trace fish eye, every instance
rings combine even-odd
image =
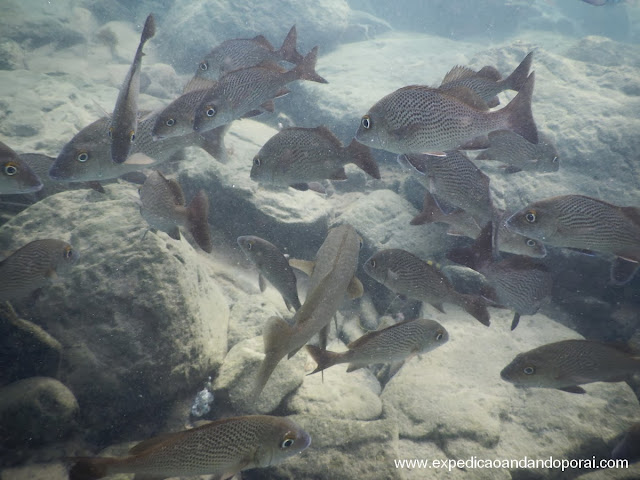
[[[288,433],[283,441],[281,445],[281,448],[286,448],[284,449],[291,447],[295,442],[295,438],[291,436],[293,434],[289,433]]]
[[[135,131],[132,130],[130,133],[130,140],[132,143],[135,139]]]
[[[552,159],[552,163],[557,163],[559,160],[558,156],[554,156],[553,161]]]
[[[172,118],[170,118],[166,120],[165,124],[170,127],[173,127],[171,126],[175,125],[175,120]]]
[[[251,250],[253,246],[253,242],[251,241],[247,243],[247,249],[250,250]]]
[[[526,245],[530,247],[534,247],[538,244],[537,243],[535,240],[528,238],[530,239],[526,239]]]
[[[68,246],[66,247],[65,247],[63,255],[65,259],[69,259],[72,258],[73,254],[73,250],[72,247]]]
[[[524,368],[523,371],[526,375],[531,375],[535,373],[535,368],[532,366],[528,366]]]
[[[216,112],[215,108],[212,106],[207,106],[205,112],[208,117],[212,117],[215,116]]]
[[[18,173],[18,165],[13,162],[9,162],[5,164],[4,169],[4,173],[9,176],[12,176]]]
[[[259,166],[261,165],[261,161],[260,161],[259,157],[255,156],[253,162],[254,166]]]
[[[206,61],[201,61],[199,65],[199,69],[202,71],[206,71],[208,69],[208,65]]]
[[[109,138],[113,138],[113,129],[114,128],[110,127],[108,133]]]
[[[359,248],[362,249],[363,245],[363,241],[361,237],[359,240]]]
[[[82,163],[86,162],[89,158],[89,154],[86,152],[80,152],[77,156],[77,160]]]
[[[437,341],[441,340],[444,336],[444,333],[440,330],[439,329],[436,333],[436,339]]]
[[[370,264],[371,268],[376,268],[376,261],[374,260],[370,260]]]
[[[529,210],[525,215],[525,219],[530,223],[534,223],[536,220],[536,211],[534,210]]]
[[[372,123],[371,119],[369,115],[364,115],[361,120],[361,122],[362,126],[366,129],[370,129],[372,125]]]

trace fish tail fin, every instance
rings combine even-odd
[[[526,56],[518,66],[504,81],[506,86],[512,90],[519,91],[523,88],[528,78],[533,56],[533,52],[529,52]]]
[[[254,402],[257,400],[266,385],[271,375],[282,358],[288,353],[285,349],[287,339],[291,337],[292,333],[292,327],[279,317],[271,317],[266,323],[263,330],[263,338],[265,357],[259,369],[253,391],[252,396]]]
[[[228,124],[203,132],[199,136],[198,146],[199,146],[221,163],[227,163],[229,159],[224,141],[224,137],[232,124]]]
[[[340,353],[332,352],[318,347],[314,345],[306,345],[305,347],[313,359],[317,364],[317,368],[308,375],[310,375],[324,370],[338,363],[340,359],[341,355]]]
[[[75,462],[69,472],[69,480],[96,480],[104,477],[109,474],[109,466],[114,464],[119,460],[112,458],[74,457],[76,458],[70,458],[71,461]]]
[[[490,315],[488,311],[486,303],[482,297],[475,295],[462,295],[464,300],[462,305],[465,311],[471,315],[475,318],[481,323],[486,326],[490,326]]]
[[[422,211],[411,220],[410,224],[413,225],[429,224],[443,220],[443,214],[431,193],[426,191],[424,197]]]
[[[376,179],[380,179],[379,167],[373,158],[370,148],[358,142],[354,138],[349,145],[345,149],[349,159],[352,162],[370,176]]]
[[[187,209],[188,227],[195,240],[202,249],[207,253],[211,253],[213,247],[208,222],[209,200],[204,190],[200,190],[192,200]]]
[[[329,83],[324,78],[317,74],[315,70],[317,59],[318,46],[317,46],[312,49],[294,69],[294,72],[297,79],[302,79],[322,83]]]
[[[149,14],[145,22],[141,36],[140,44],[144,44],[148,40],[154,36],[156,32],[156,28],[154,16],[151,14]]]
[[[296,48],[297,40],[297,32],[295,24],[291,28],[284,40],[282,45],[279,51],[281,58],[286,61],[297,65],[303,61],[304,57],[298,52]]]
[[[531,108],[531,103],[535,80],[535,72],[531,72],[527,80],[514,99],[501,110],[495,113],[506,115],[507,119],[507,127],[530,142],[534,144],[538,144],[538,134]]]

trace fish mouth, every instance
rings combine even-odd
[[[20,193],[31,193],[41,191],[44,186],[45,185],[41,182],[39,183],[25,186],[20,188]]]

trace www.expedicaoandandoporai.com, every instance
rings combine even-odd
[[[564,471],[574,469],[584,469],[591,470],[598,469],[629,468],[629,460],[621,459],[599,459],[595,457],[583,459],[559,459],[552,456],[544,459],[533,459],[526,457],[519,459],[484,459],[473,456],[465,459],[394,459],[395,467],[399,469],[446,469],[450,471],[457,469],[557,469]]]

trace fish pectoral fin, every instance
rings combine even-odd
[[[360,369],[364,367],[362,365],[352,364],[351,363],[348,365],[347,372],[348,373],[349,373]]]
[[[516,312],[515,311],[511,326],[511,330],[513,331],[518,325],[520,320],[520,313]]]
[[[513,174],[522,171],[522,169],[516,166],[512,165],[505,165],[501,167],[505,169],[502,171],[506,174]]]
[[[343,167],[341,167],[335,171],[329,176],[329,180],[347,180],[346,172],[345,171]]]
[[[258,280],[260,292],[264,292],[265,291],[267,286],[266,281],[264,277],[261,273],[259,273]]]
[[[103,194],[106,193],[102,185],[97,181],[90,181],[85,184],[91,189]]]
[[[303,272],[309,276],[311,276],[315,267],[315,262],[313,261],[304,260],[292,258],[289,261],[289,265],[294,268]]]
[[[586,249],[582,249],[570,247],[566,247],[567,249],[572,251],[578,253],[589,256],[593,257],[597,255],[596,254],[594,251]]]
[[[265,112],[263,110],[255,109],[245,113],[240,117],[243,118],[250,118],[261,115]]]
[[[293,357],[302,347],[296,348],[298,349],[293,350],[287,354],[287,359],[289,359]]]
[[[362,297],[364,293],[364,288],[362,282],[358,278],[354,276],[346,289],[350,299],[354,299]]]
[[[163,480],[167,478],[170,478],[165,475],[155,475],[141,474],[139,473],[134,475],[133,480]]]
[[[156,161],[150,157],[142,153],[138,152],[129,156],[121,165],[150,165],[156,163]]]
[[[559,390],[570,393],[579,394],[585,394],[586,392],[584,389],[576,385],[577,386],[572,386],[560,388],[557,389]]]
[[[633,278],[640,267],[640,263],[620,257],[616,257],[612,263],[610,271],[610,276],[612,284],[617,285],[623,285],[629,282]]]
[[[273,100],[269,100],[261,104],[261,108],[265,111],[270,112],[274,112],[275,110],[275,105]]]
[[[143,441],[137,444],[130,449],[129,452],[130,455],[140,455],[166,442],[174,439],[178,437],[184,433],[182,432],[167,432],[169,433],[164,433]],[[165,477],[159,477],[162,478],[167,478]]]
[[[291,184],[289,185],[290,187],[300,191],[305,191],[309,190],[309,185],[306,183],[294,183],[296,184]]]
[[[387,276],[387,282],[385,283],[388,283],[388,280],[395,281],[393,282],[398,281],[399,277],[399,274],[396,272],[388,268],[386,278]]]
[[[445,313],[445,311],[442,303],[436,303],[430,302],[430,306],[431,305],[435,308],[442,313]]]
[[[412,124],[400,127],[394,130],[388,131],[389,135],[399,140],[403,140],[405,138],[417,133],[421,130],[422,126],[419,124]]]
[[[57,274],[56,270],[52,268],[50,268],[50,269],[46,271],[45,276],[47,278],[53,283],[57,283],[62,282],[60,278]]]
[[[168,232],[167,232],[170,237],[175,240],[180,240],[181,238],[179,227],[175,227]]]

